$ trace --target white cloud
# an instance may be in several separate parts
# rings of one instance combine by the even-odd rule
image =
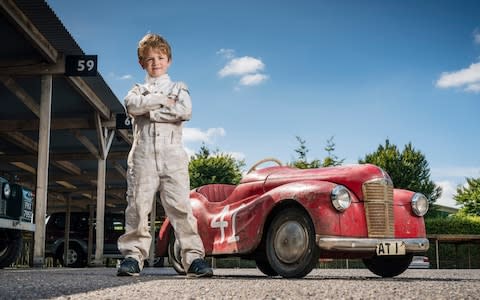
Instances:
[[[477,27],[477,30],[476,28],[473,34],[474,42],[476,44],[480,44],[480,31]]]
[[[225,153],[229,155],[230,155],[237,160],[244,160],[246,156],[244,153],[240,152],[223,152]]]
[[[238,81],[238,85],[233,88],[236,90],[240,90],[240,86],[253,86],[258,85],[267,80],[270,77],[266,74],[263,74],[263,70],[265,69],[265,65],[262,60],[249,56],[235,57],[235,50],[223,48],[217,51],[217,55],[220,55],[225,58],[229,59],[225,66],[217,74],[222,78],[230,76],[239,78]]]
[[[457,185],[454,183],[450,181],[439,181],[434,183],[442,188],[442,193],[441,198],[437,199],[436,204],[452,207],[459,208],[460,206],[456,204],[456,202],[453,197],[456,193],[456,191]]]
[[[259,73],[255,74],[249,74],[242,77],[239,82],[240,85],[251,86],[260,84],[264,81],[268,79],[268,76],[264,74],[260,74]]]
[[[192,142],[200,142],[211,143],[211,141],[215,138],[219,136],[225,136],[226,132],[223,128],[210,128],[205,131],[200,130],[202,129],[196,128],[184,128],[183,131],[183,138],[185,143]]]
[[[461,87],[463,86],[465,90],[470,91],[475,91],[479,88],[475,86],[480,85],[480,63],[474,63],[467,68],[452,72],[446,72],[442,73],[439,79],[436,83],[437,87],[444,88]]]
[[[235,58],[231,59],[219,72],[220,77],[233,76],[238,75],[240,76],[253,73],[258,73],[258,71],[262,71],[265,67],[264,63],[260,60],[249,56],[243,56],[245,57]]]
[[[133,79],[133,76],[129,74],[123,75],[118,75],[112,72],[108,74],[110,75],[109,76],[116,80],[128,80]]]
[[[465,89],[465,91],[477,93],[480,92],[480,81],[479,83],[475,83],[468,85]]]
[[[184,145],[184,150],[185,150],[189,159],[190,161],[190,159],[195,153],[196,152],[188,147],[185,147]]]
[[[476,178],[480,177],[480,167],[432,167],[431,170],[432,177],[439,178],[447,178],[445,177],[452,178],[459,178],[462,182],[465,181],[465,177],[469,177]]]
[[[227,59],[232,59],[235,55],[235,50],[231,49],[227,49],[223,48],[219,50],[218,50],[216,54],[221,56]]]

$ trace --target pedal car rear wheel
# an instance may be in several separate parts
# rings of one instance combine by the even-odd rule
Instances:
[[[408,254],[403,256],[376,256],[367,259],[363,259],[364,265],[373,273],[379,276],[384,277],[393,277],[399,275],[408,269],[413,257],[413,254]]]
[[[172,266],[178,274],[183,275],[187,274],[186,273],[183,267],[181,260],[181,250],[180,245],[173,232],[171,232],[168,247],[168,253],[169,261]]]
[[[268,262],[272,268],[279,275],[286,278],[301,278],[307,275],[316,265],[318,258],[318,248],[315,242],[315,231],[311,220],[307,213],[297,208],[290,207],[279,212],[273,219],[267,233],[266,242],[266,255]]]

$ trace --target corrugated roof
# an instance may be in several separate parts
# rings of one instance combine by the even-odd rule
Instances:
[[[66,55],[84,55],[84,52],[62,23],[58,17],[46,2],[42,0],[38,1],[26,0],[17,0],[15,3],[57,51]],[[106,83],[100,73],[94,77],[87,77],[83,78],[108,107],[115,113],[120,113],[124,112],[124,107]]]

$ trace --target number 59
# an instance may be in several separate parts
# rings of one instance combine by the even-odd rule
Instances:
[[[77,63],[77,71],[81,72],[86,70],[89,71],[93,70],[95,66],[95,61],[91,59],[86,59],[88,60],[79,59]]]

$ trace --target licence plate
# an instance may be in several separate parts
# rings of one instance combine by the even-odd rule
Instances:
[[[376,253],[378,256],[395,255],[405,255],[406,253],[406,246],[404,242],[402,241],[383,241],[376,245]]]

